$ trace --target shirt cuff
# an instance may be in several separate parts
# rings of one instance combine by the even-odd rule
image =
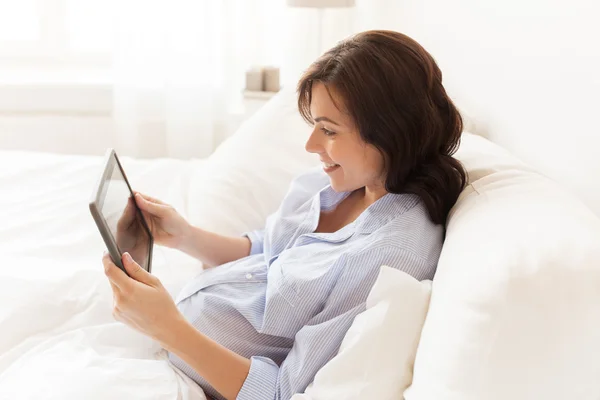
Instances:
[[[275,399],[276,393],[276,388],[279,370],[279,367],[269,358],[256,356],[251,358],[251,366],[247,377],[236,399],[239,400],[256,400]]]
[[[264,236],[263,231],[254,231],[250,232],[247,232],[242,235],[248,237],[251,243],[250,255],[253,255],[258,254],[263,252],[263,239],[264,241],[263,234]]]

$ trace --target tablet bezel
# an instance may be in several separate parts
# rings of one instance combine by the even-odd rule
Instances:
[[[114,168],[119,168],[132,197],[134,196],[133,192],[123,168],[114,149],[108,148],[103,163],[103,170],[101,175],[94,188],[91,199],[89,203],[89,208],[107,248],[113,262],[129,276],[121,261],[122,255],[106,221],[101,212],[102,206],[102,202],[105,196],[108,185],[106,183],[112,175]],[[149,237],[148,264],[148,272],[152,273],[152,259],[154,239],[142,213],[136,202],[134,201],[136,212],[140,213],[142,224]]]

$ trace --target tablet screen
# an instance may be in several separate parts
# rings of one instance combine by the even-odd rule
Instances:
[[[101,204],[101,213],[108,225],[112,235],[116,242],[120,253],[129,252],[133,259],[143,268],[147,271],[149,270],[149,256],[150,236],[144,224],[142,214],[135,202],[131,192],[118,164],[114,161],[112,170],[103,186],[103,193],[100,200]]]

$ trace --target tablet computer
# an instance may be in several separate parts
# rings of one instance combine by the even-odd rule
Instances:
[[[121,261],[123,253],[128,252],[137,263],[147,271],[151,272],[152,253],[154,240],[148,225],[141,211],[135,201],[133,192],[120,162],[114,149],[109,148],[104,159],[102,172],[97,183],[94,188],[89,204],[89,208],[92,215],[114,263],[128,275]]]

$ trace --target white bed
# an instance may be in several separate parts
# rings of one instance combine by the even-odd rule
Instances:
[[[112,293],[103,271],[101,261],[104,245],[87,208],[92,189],[101,167],[102,157],[58,155],[22,152],[0,152],[0,266],[0,399],[43,399],[93,398],[204,399],[203,394],[189,380],[170,367],[163,351],[152,341],[111,318]],[[152,160],[135,160],[125,157],[122,161],[129,178],[136,189],[157,195],[184,211],[189,178],[193,170],[201,169],[204,161]],[[154,259],[154,272],[174,294],[179,284],[200,271],[202,266],[193,259],[169,249],[157,247]]]

